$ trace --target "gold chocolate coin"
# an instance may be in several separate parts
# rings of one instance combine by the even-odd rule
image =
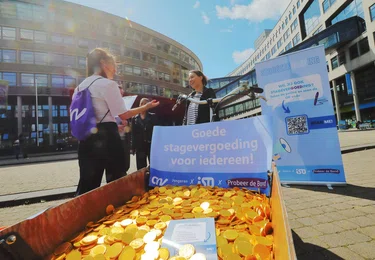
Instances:
[[[189,260],[206,260],[206,256],[202,253],[197,253],[193,255]]]
[[[119,257],[119,260],[134,260],[135,256],[136,256],[136,252],[133,247],[129,246],[125,246],[123,250]]]
[[[161,260],[168,260],[170,255],[169,250],[166,248],[161,248],[157,251],[159,251],[159,256]]]
[[[72,251],[66,255],[66,260],[81,260],[81,252],[77,250],[74,250]]]
[[[186,244],[179,248],[179,252],[178,255],[184,257],[188,259],[192,257],[195,253],[195,249],[193,245],[191,244]]]

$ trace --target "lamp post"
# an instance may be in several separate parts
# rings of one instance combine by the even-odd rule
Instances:
[[[36,115],[36,138],[37,146],[39,146],[39,132],[38,130],[39,126],[38,109],[38,88],[37,90],[38,83],[36,78],[35,81],[35,88],[36,94],[35,92],[36,103],[36,107],[35,111]]]

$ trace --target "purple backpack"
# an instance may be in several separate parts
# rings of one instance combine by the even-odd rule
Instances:
[[[90,93],[89,88],[96,80],[101,79],[101,77],[94,80],[88,87],[81,91],[79,91],[79,86],[77,92],[74,96],[70,108],[70,116],[71,134],[75,137],[80,141],[85,140],[89,135],[93,133],[96,127],[96,121],[95,112],[93,107]],[[108,112],[104,117],[108,114],[109,110]]]

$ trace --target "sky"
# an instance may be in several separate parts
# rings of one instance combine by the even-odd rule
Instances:
[[[203,71],[208,78],[223,77],[232,71],[246,60],[254,52],[254,42],[265,29],[272,29],[291,0],[170,0],[69,0],[69,1],[110,13],[133,21],[163,34],[182,44],[198,56],[203,65]]]

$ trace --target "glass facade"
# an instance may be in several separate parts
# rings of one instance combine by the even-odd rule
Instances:
[[[17,62],[16,51],[17,50],[11,50],[3,49],[1,50],[0,48],[0,61],[4,63],[15,63]]]
[[[334,17],[329,20],[327,24],[332,25],[336,23],[346,19],[354,16],[358,16],[362,18],[364,18],[364,13],[362,0],[354,0],[350,1],[347,2],[350,2],[343,10]]]
[[[320,20],[321,12],[320,14],[319,1],[317,0],[313,0],[307,10],[303,13],[304,24],[305,26],[305,31],[306,35],[308,35],[312,32],[314,31],[315,27],[319,24]]]
[[[375,17],[375,5],[374,3],[372,6],[371,5],[369,10],[370,12],[371,21],[374,21]]]

